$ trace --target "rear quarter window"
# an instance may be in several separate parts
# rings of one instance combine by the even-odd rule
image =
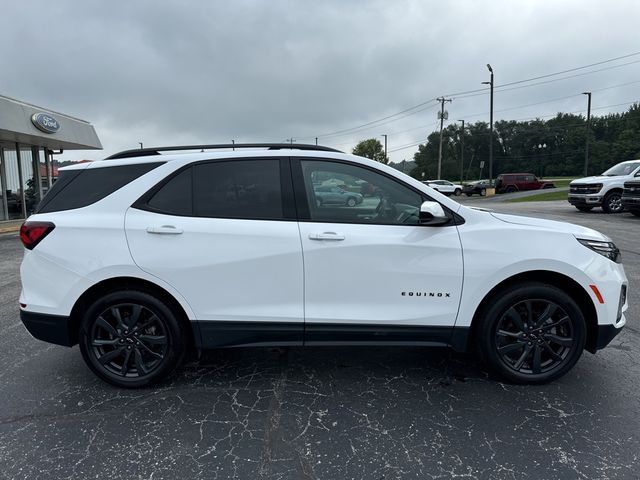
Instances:
[[[108,196],[134,180],[154,169],[164,162],[154,162],[128,165],[110,166],[95,168],[86,168],[82,170],[61,171],[59,178],[42,200],[35,213],[47,213],[75,209],[88,206]]]

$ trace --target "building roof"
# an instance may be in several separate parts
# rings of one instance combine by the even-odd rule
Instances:
[[[0,145],[13,147],[16,142],[25,145],[44,147],[54,150],[70,150],[103,149],[93,126],[88,122],[69,115],[64,114],[40,107],[8,97],[0,95]]]

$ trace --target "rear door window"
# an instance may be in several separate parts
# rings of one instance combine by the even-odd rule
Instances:
[[[186,168],[146,195],[133,206],[160,213],[196,217],[278,220],[284,219],[281,185],[280,159],[240,159],[197,163]]]

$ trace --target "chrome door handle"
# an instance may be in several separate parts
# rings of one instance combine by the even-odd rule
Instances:
[[[322,240],[337,241],[341,241],[345,239],[345,236],[334,232],[325,232],[321,233],[310,234],[308,239],[315,240]]]
[[[153,234],[168,234],[173,235],[178,234],[182,234],[183,230],[172,225],[163,225],[161,226],[151,226],[146,229],[147,232]]]

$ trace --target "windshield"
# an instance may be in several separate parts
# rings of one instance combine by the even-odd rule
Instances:
[[[622,163],[614,166],[602,173],[603,176],[620,176],[627,175],[631,174],[634,170],[640,166],[640,161],[634,161],[636,162]]]

